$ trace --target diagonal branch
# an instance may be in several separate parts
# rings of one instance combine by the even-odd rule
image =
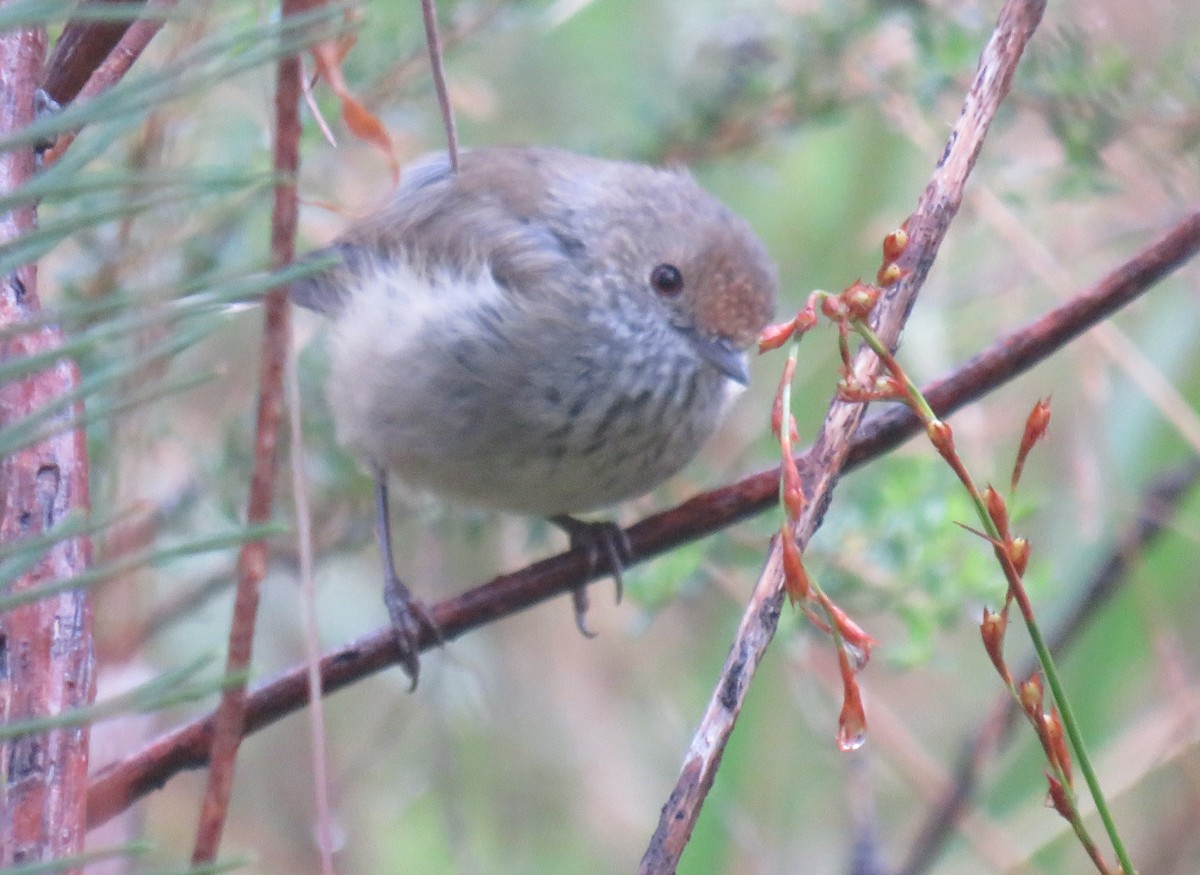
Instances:
[[[113,7],[113,11],[129,13],[125,19],[106,20],[87,15],[74,18],[67,23],[55,45],[47,65],[46,74],[42,87],[47,96],[63,107],[74,100],[92,75],[101,65],[120,41],[136,18],[136,6],[140,3],[144,5],[145,0],[88,0],[83,5],[92,8],[93,12],[102,11],[105,5]]]
[[[62,107],[71,101],[83,102],[107,91],[120,81],[144,51],[165,22],[165,18],[160,14],[139,18],[135,21],[120,23],[119,34],[115,24],[104,22],[69,22],[58,42],[46,70],[43,91]],[[74,140],[78,132],[63,132],[42,158],[47,167],[59,160]],[[150,5],[155,12],[161,12],[174,5],[177,0],[154,0]],[[86,50],[73,51],[67,46],[69,37],[88,46]],[[108,42],[115,33],[119,38],[109,50]],[[85,76],[77,86],[73,79],[80,76]],[[102,28],[99,32],[91,31],[92,26]]]
[[[874,330],[889,348],[895,349],[904,324],[962,200],[963,191],[991,123],[1010,88],[1020,56],[1041,19],[1045,0],[1009,0],[1004,6],[943,154],[906,225],[910,242],[897,263],[907,274],[884,295],[872,316]],[[711,786],[753,677],[777,628],[784,597],[780,544],[775,540],[745,611],[728,657],[686,755],[681,774],[665,805],[638,872],[646,875],[675,872]],[[807,505],[790,532],[802,550],[821,523],[865,410],[864,404],[834,400],[801,472]],[[875,354],[863,349],[852,364],[856,385],[872,386],[880,367]]]

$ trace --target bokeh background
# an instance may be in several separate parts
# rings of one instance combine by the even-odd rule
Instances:
[[[441,2],[449,81],[464,144],[545,143],[610,157],[683,163],[760,233],[780,265],[784,314],[817,288],[837,290],[877,269],[879,240],[910,212],[953,122],[1000,4],[847,0],[557,0],[553,2]],[[607,582],[593,587],[594,641],[576,633],[565,598],[496,624],[426,656],[419,691],[392,669],[328,699],[326,713],[341,872],[609,873],[633,871],[655,825],[779,518],[774,512],[627,572],[628,599],[616,607]],[[789,610],[756,682],[680,871],[687,873],[850,872],[856,843],[872,835],[878,873],[896,871],[949,778],[960,749],[1002,692],[975,629],[982,607],[1002,598],[1002,582],[980,542],[953,524],[972,513],[936,455],[919,441],[844,479],[809,556],[810,570],[880,643],[862,680],[871,728],[866,748],[846,755],[834,743],[840,692],[830,641]],[[1196,206],[1200,189],[1200,19],[1188,3],[1069,0],[1051,5],[980,159],[964,204],[908,326],[900,356],[920,380],[935,376],[1092,282]],[[1019,528],[1033,539],[1030,590],[1048,624],[1060,617],[1133,519],[1149,481],[1198,452],[1197,266],[1186,267],[1110,323],[953,419],[960,448],[979,477],[1005,484],[1026,413],[1039,396],[1053,395],[1054,425],[1029,464],[1018,503]],[[147,313],[191,288],[267,264],[272,66],[256,64],[236,75],[204,78],[145,112],[84,133],[75,148],[95,153],[81,173],[137,172],[140,186],[46,205],[42,222],[67,221],[113,198],[146,198],[136,214],[87,224],[42,259],[43,294],[60,308],[102,300]],[[1073,702],[1141,874],[1195,872],[1200,853],[1200,654],[1196,548],[1200,506],[1191,498],[1061,663]],[[115,404],[198,374],[202,385],[123,410],[90,430],[95,507],[140,521],[100,539],[103,553],[189,542],[239,527],[247,494],[261,312],[249,305],[212,316],[201,339],[136,368],[105,399]],[[383,625],[370,481],[335,444],[323,396],[324,352],[319,318],[296,315],[309,499],[315,513],[321,642],[331,648]],[[207,655],[222,662],[235,554],[226,549],[146,568],[108,583],[96,594],[102,696]],[[1025,727],[985,767],[976,805],[926,872],[1092,872],[1060,818],[1045,807],[1041,753]],[[317,872],[307,718],[301,714],[255,735],[243,746],[225,852],[250,855],[249,873]],[[395,535],[402,575],[428,600],[451,594],[565,546],[545,523],[445,507],[412,495],[401,512]],[[355,43],[343,63],[348,83],[389,129],[402,162],[442,146],[443,136],[429,78],[417,3],[370,1],[353,6]],[[313,92],[339,143],[330,146],[307,113],[301,182],[303,247],[317,246],[388,196],[388,163],[339,124],[337,100],[319,83]],[[681,477],[613,514],[624,522],[774,463],[768,413],[783,356],[756,360],[753,383],[720,435]],[[274,14],[268,4],[183,2],[129,80],[153,80],[211,45],[217,69],[250,50],[235,38]],[[303,659],[295,544],[278,536],[254,658],[260,679]],[[155,844],[141,866],[179,864],[189,855],[203,776],[189,773],[147,798],[120,827]],[[837,376],[834,334],[819,330],[803,342],[795,414],[806,439],[820,422]],[[205,702],[99,726],[95,763],[130,752],[159,731],[212,704]],[[136,354],[175,329],[160,325],[129,331],[85,353],[84,369]],[[276,517],[290,526],[295,502],[285,473]],[[1030,651],[1017,627],[1008,636],[1013,665]]]

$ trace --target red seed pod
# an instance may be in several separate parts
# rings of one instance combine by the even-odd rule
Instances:
[[[1064,729],[1058,709],[1052,707],[1049,713],[1043,716],[1044,730],[1050,746],[1049,753],[1065,775],[1069,786],[1072,779],[1072,771],[1070,754],[1066,743]]]
[[[1008,551],[1010,559],[1018,575],[1022,577],[1024,576],[1029,560],[1031,547],[1027,539],[1022,537],[1012,538],[1008,545]]]
[[[1003,653],[1003,642],[1007,624],[1007,616],[1003,613],[992,613],[985,607],[980,628],[981,635],[985,649],[994,666],[1006,684],[1011,685],[1011,676],[1007,668]]]
[[[874,386],[874,393],[879,400],[889,400],[902,399],[906,397],[905,387],[896,378],[889,375],[880,375],[876,380]]]
[[[1010,489],[1014,492],[1021,477],[1027,456],[1034,446],[1046,436],[1051,415],[1050,399],[1048,395],[1036,403],[1027,418],[1022,438],[1011,476]]]
[[[782,551],[782,560],[785,579],[785,590],[792,604],[808,600],[810,594],[809,578],[803,563],[801,554],[793,536],[785,524],[780,533],[780,539]]]
[[[954,458],[955,452],[952,429],[944,420],[934,420],[926,425],[927,434],[932,443],[942,457],[948,460]]]
[[[1034,674],[1030,679],[1020,685],[1019,690],[1019,697],[1023,708],[1030,717],[1037,721],[1041,720],[1044,692],[1043,684],[1040,675]]]
[[[837,743],[840,750],[847,752],[860,749],[866,740],[867,724],[861,694],[853,670],[844,654],[838,654],[843,683],[843,703],[838,722]]]
[[[1009,519],[1005,500],[990,484],[983,490],[983,498],[988,514],[1000,535],[1001,540],[1007,542],[1009,538]]]
[[[793,458],[789,456],[782,461],[783,476],[782,499],[789,519],[793,521],[799,519],[806,502],[798,469]]]
[[[1050,397],[1047,396],[1036,403],[1028,416],[1024,434],[1022,444],[1028,443],[1031,445],[1041,440],[1047,432],[1051,417]]]
[[[771,426],[773,435],[780,441],[781,447],[785,454],[790,455],[791,449],[798,441],[799,437],[795,417],[789,413],[787,417],[788,425],[786,437],[783,432],[783,409],[781,398],[777,396],[773,405]]]
[[[846,375],[836,384],[836,390],[839,400],[851,403],[868,402],[876,399],[874,392],[861,385],[853,375]]]
[[[1056,777],[1047,772],[1048,787],[1047,806],[1052,807],[1066,820],[1073,823],[1072,807],[1067,793]]]
[[[853,320],[866,318],[875,306],[882,292],[877,286],[869,285],[857,281],[844,292],[843,297],[848,317]]]
[[[890,263],[881,267],[877,273],[876,278],[878,285],[885,287],[890,286],[898,282],[908,273],[902,269],[896,263]]]
[[[814,304],[811,298],[806,305],[797,315],[794,320],[795,333],[799,334],[804,334],[817,324],[818,318]]]
[[[780,439],[782,435],[783,415],[784,411],[782,394],[777,393],[773,401],[771,417],[771,430],[776,439]]]
[[[866,666],[869,661],[872,650],[876,642],[863,629],[832,601],[826,600],[824,606],[826,610],[832,618],[844,642],[844,646],[852,652],[855,670],[860,670]]]
[[[796,319],[790,321],[769,325],[762,329],[758,339],[758,352],[763,353],[781,347],[792,338],[796,330]]]
[[[832,321],[839,322],[843,321],[846,317],[846,310],[844,302],[840,296],[830,295],[826,295],[821,298],[820,306],[822,314]]]
[[[907,247],[909,240],[909,236],[905,228],[901,228],[896,230],[885,236],[883,243],[883,257],[885,262],[893,262],[902,254]]]

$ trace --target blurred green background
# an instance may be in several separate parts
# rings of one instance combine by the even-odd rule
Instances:
[[[959,109],[999,3],[650,0],[441,3],[449,81],[464,145],[539,142],[621,159],[688,162],[701,182],[751,222],[779,262],[786,315],[814,288],[836,290],[877,270],[880,239],[910,212]],[[779,518],[774,512],[628,572],[629,599],[614,607],[608,583],[593,588],[594,641],[576,633],[565,598],[470,635],[427,657],[417,693],[392,669],[326,702],[340,872],[606,873],[632,871],[648,842]],[[854,818],[874,813],[882,872],[902,864],[962,745],[1002,691],[975,630],[982,607],[1002,598],[1002,582],[980,542],[953,524],[972,519],[966,502],[930,448],[917,442],[844,480],[809,556],[810,570],[880,643],[862,679],[872,732],[862,752],[843,755],[834,742],[840,692],[830,641],[790,611],[759,675],[680,871],[687,873],[849,872]],[[932,378],[1099,277],[1196,205],[1200,187],[1200,21],[1190,4],[1070,0],[1052,5],[981,156],[964,205],[910,320],[900,357],[918,379]],[[1047,623],[1059,617],[1135,515],[1145,484],[1197,450],[1196,266],[1187,266],[1110,324],[953,419],[960,449],[980,479],[1006,483],[1026,413],[1038,397],[1053,394],[1055,421],[1025,473],[1018,525],[1034,542],[1029,587]],[[261,64],[230,78],[212,77],[150,111],[87,130],[73,149],[94,156],[78,173],[135,172],[144,181],[109,198],[152,194],[170,180],[183,190],[119,221],[90,223],[42,260],[43,295],[60,308],[107,299],[134,313],[161,307],[199,277],[253,271],[267,264],[272,66]],[[1142,874],[1196,872],[1200,789],[1196,558],[1200,511],[1194,498],[1061,665],[1118,819]],[[95,508],[149,514],[144,543],[176,544],[238,526],[247,493],[261,313],[245,306],[206,323],[212,334],[173,357],[139,369],[110,394],[114,403],[172,376],[212,374],[202,387],[122,412],[91,430]],[[321,323],[310,314],[296,314],[310,498],[315,516],[322,645],[337,646],[383,624],[370,482],[335,444],[324,403]],[[224,657],[232,552],[127,575],[97,593],[101,695],[206,654]],[[1042,760],[1026,726],[986,769],[978,804],[928,872],[1092,872],[1056,814],[1043,807]],[[317,872],[306,716],[300,715],[253,736],[243,748],[225,852],[252,854],[251,873]],[[401,573],[419,594],[434,601],[565,546],[545,524],[448,508],[414,496],[396,527]],[[357,5],[356,43],[344,62],[348,84],[387,125],[405,162],[444,142],[427,71],[417,3]],[[317,246],[388,196],[387,162],[338,123],[337,101],[318,83],[314,96],[340,143],[333,149],[306,113],[301,182],[303,247]],[[755,361],[755,380],[721,433],[684,475],[615,514],[624,522],[774,463],[768,413],[783,355]],[[162,76],[196,48],[255,27],[265,5],[185,2],[131,74],[130,83]],[[294,544],[281,537],[264,591],[256,660],[258,678],[303,659]],[[202,781],[193,773],[152,794],[120,828],[156,842],[151,862],[178,865],[189,853]],[[834,333],[817,330],[803,343],[795,409],[804,441],[820,422],[837,377]],[[125,753],[188,714],[185,710],[98,726],[96,764]],[[142,329],[88,351],[85,370],[161,339]],[[104,201],[85,194],[43,208],[43,224],[69,220]],[[294,505],[284,467],[277,518],[290,524]],[[1008,636],[1013,665],[1030,650],[1015,625]],[[258,175],[258,184],[217,185],[216,173]]]

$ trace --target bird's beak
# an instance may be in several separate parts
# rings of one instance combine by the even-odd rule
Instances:
[[[724,338],[707,336],[688,330],[686,335],[702,359],[710,364],[723,374],[743,386],[749,385],[749,377],[748,358],[745,351]]]

